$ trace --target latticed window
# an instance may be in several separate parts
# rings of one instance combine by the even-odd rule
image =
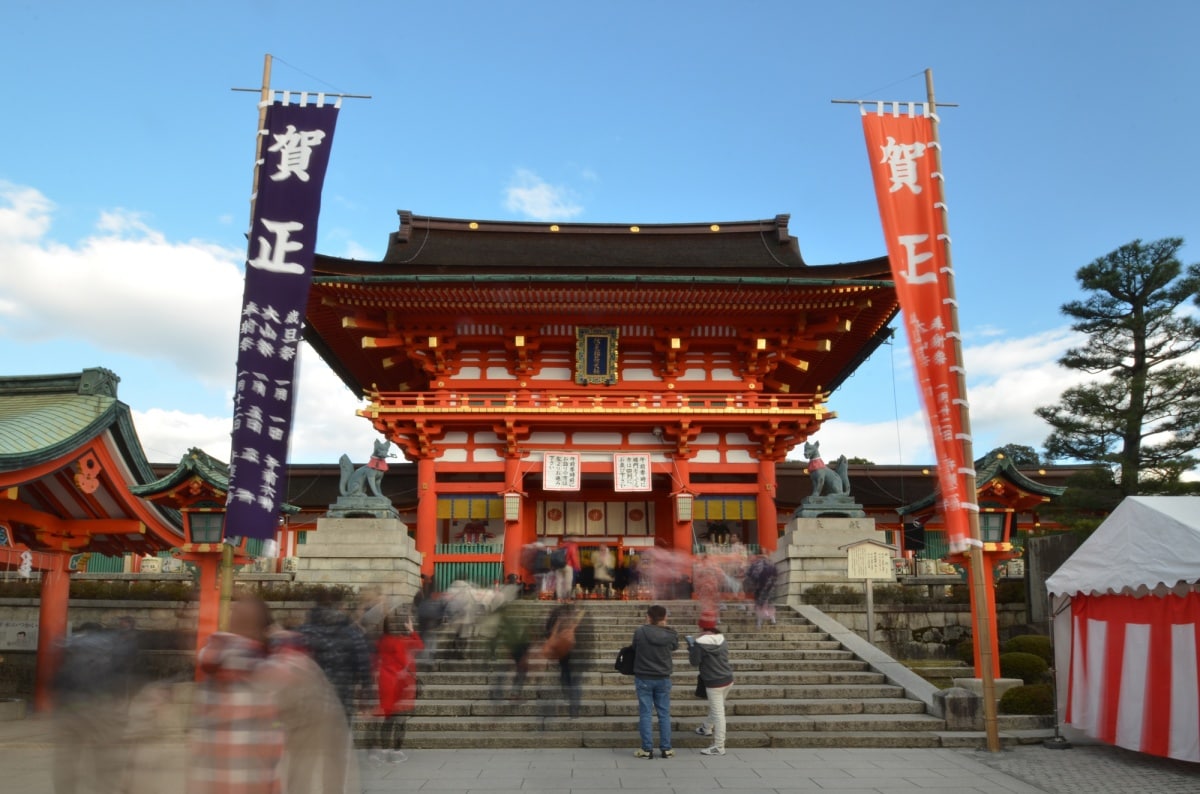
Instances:
[[[222,539],[222,530],[224,518],[224,512],[206,513],[190,512],[188,518],[191,534],[191,540],[195,543],[219,543]]]
[[[980,513],[980,526],[981,540],[986,543],[998,543],[1004,541],[1004,533],[1006,513]]]

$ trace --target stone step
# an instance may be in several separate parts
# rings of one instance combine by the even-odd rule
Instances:
[[[625,731],[564,729],[558,728],[511,735],[495,732],[464,732],[453,734],[410,730],[406,733],[405,747],[415,749],[453,749],[465,746],[475,748],[533,748],[546,747],[627,748],[632,752],[638,745],[637,731],[635,725]],[[770,747],[770,737],[765,733],[738,733],[727,737],[727,748]],[[689,730],[673,732],[673,745],[681,750],[700,749],[711,744],[711,738],[698,736]]]
[[[729,708],[743,700],[777,700],[784,701],[828,699],[869,701],[889,699],[898,699],[922,710],[924,705],[916,701],[904,700],[904,688],[887,684],[858,686],[836,685],[796,686],[756,686],[739,683],[729,692],[726,703]],[[466,688],[452,685],[423,684],[420,702],[441,701],[502,702],[511,700],[508,678],[500,681],[493,681],[483,692],[477,687]],[[604,686],[585,682],[580,688],[581,696],[585,699],[616,701],[634,698],[632,685]],[[560,698],[561,692],[557,681],[542,681],[537,685],[527,681],[519,696],[520,700],[552,700]],[[675,688],[673,695],[677,701],[685,692],[680,688]]]
[[[788,671],[762,670],[743,670],[735,672],[737,682],[742,685],[783,686],[834,684],[862,685],[869,684],[883,684],[886,680],[884,675],[864,669],[856,670]],[[424,685],[450,685],[473,689],[483,695],[494,683],[512,680],[508,676],[468,670],[421,673],[420,679]],[[622,687],[632,690],[633,678],[613,672],[600,674],[585,674],[584,681],[603,686]],[[557,686],[558,675],[556,671],[531,671],[526,684],[532,687]],[[677,670],[672,678],[674,689],[695,687],[696,672]]]
[[[742,672],[766,671],[787,672],[841,671],[846,672],[868,670],[869,664],[852,657],[842,659],[766,659],[730,660],[735,676]],[[441,660],[427,665],[419,665],[418,669],[422,675],[433,675],[443,673],[463,673],[477,671],[486,662],[470,658]],[[584,674],[595,672],[606,672],[612,669],[615,653],[612,657],[593,657],[578,661]],[[676,663],[676,674],[695,672],[693,668]],[[532,662],[531,671],[540,669],[544,663]],[[556,664],[551,670],[556,676],[558,672]]]
[[[637,706],[632,679],[611,669],[617,649],[628,643],[634,629],[643,623],[647,602],[585,602],[588,618],[581,627],[575,658],[581,669],[580,702],[572,717],[559,684],[558,665],[535,657],[519,699],[505,697],[513,679],[514,668],[504,652],[489,651],[494,625],[484,618],[468,637],[459,638],[453,625],[438,630],[438,658],[419,664],[422,692],[407,725],[406,748],[503,747],[634,747],[637,743]],[[780,608],[777,624],[755,628],[753,614],[734,603],[720,617],[730,648],[736,683],[726,703],[729,747],[911,747],[944,746],[941,737],[948,734],[944,721],[927,714],[924,702],[907,698],[903,687],[892,683],[826,633],[793,612]],[[690,749],[708,746],[712,740],[692,733],[707,713],[707,701],[693,696],[697,672],[687,664],[682,642],[673,677],[672,715],[677,747]],[[554,602],[520,601],[504,607],[539,634]],[[695,622],[701,607],[695,602],[669,602],[670,623],[683,635],[697,633]],[[356,725],[360,738],[373,730],[373,722]]]
[[[813,699],[771,699],[753,698],[726,701],[727,718],[733,717],[762,720],[786,717],[821,715],[918,715],[924,718],[923,704],[899,697],[866,699],[829,697]],[[567,707],[561,698],[486,699],[456,699],[422,700],[415,705],[414,717],[433,718],[437,717],[490,720],[503,716],[505,727],[509,718],[535,718],[567,715]],[[637,703],[631,699],[615,701],[591,697],[585,692],[580,700],[580,718],[637,718]],[[672,701],[672,712],[675,717],[703,718],[707,711],[707,703],[699,698],[685,701]]]
[[[442,732],[408,729],[405,739],[405,749],[509,748],[524,749],[547,747],[627,748],[632,752],[638,745],[636,725],[622,731],[585,730],[557,727],[520,733],[489,731]],[[935,729],[915,731],[787,731],[771,732],[747,731],[729,732],[725,746],[730,749],[778,747],[797,748],[858,748],[862,747],[897,748],[923,748],[943,746],[944,735]],[[711,745],[711,738],[695,735],[690,729],[673,731],[672,742],[677,751],[695,751]],[[974,736],[961,746],[980,746],[980,738]]]
[[[569,717],[565,708],[547,708],[540,714],[442,714],[430,715],[415,713],[408,720],[406,732],[432,731],[458,733],[492,729],[499,733],[514,734],[542,731],[602,731],[624,727],[636,734],[637,721],[636,708],[628,714],[607,714],[597,711],[597,704],[582,704],[578,717]],[[757,732],[782,733],[809,731],[816,732],[869,731],[905,732],[910,731],[945,731],[944,721],[927,715],[911,714],[811,713],[807,714],[741,715],[727,713],[727,731],[728,735]],[[706,709],[688,710],[677,713],[672,703],[672,732],[691,732],[707,714]],[[355,736],[369,736],[381,722],[374,720],[360,720],[355,725]],[[498,716],[503,716],[503,722],[495,721]]]
[[[731,661],[750,654],[757,659],[850,659],[855,657],[850,651],[844,650],[838,642],[837,641],[783,642],[766,644],[744,643],[729,643]],[[577,638],[576,658],[613,659],[622,645],[610,642],[597,642],[588,638]],[[508,653],[501,646],[494,653],[489,650],[489,645],[483,642],[472,642],[461,648],[455,647],[454,657],[485,662],[497,657],[506,658]],[[682,660],[685,656],[686,646],[682,641],[678,652]],[[439,650],[444,648],[449,649],[453,643],[438,646]]]

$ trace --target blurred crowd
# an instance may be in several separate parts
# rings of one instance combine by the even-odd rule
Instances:
[[[142,678],[136,625],[128,618],[109,628],[91,623],[78,627],[63,645],[55,685],[55,791],[65,794],[87,791],[129,792],[179,790],[179,766],[186,767],[187,792],[335,792],[360,790],[356,744],[368,748],[365,763],[403,763],[406,729],[423,691],[422,671],[467,658],[469,646],[487,654],[487,697],[535,703],[538,713],[553,714],[562,705],[571,719],[580,714],[582,677],[592,656],[587,598],[695,599],[715,615],[729,599],[748,609],[753,602],[758,624],[775,620],[770,600],[776,568],[765,558],[738,551],[698,557],[650,548],[617,563],[611,550],[590,548],[585,555],[570,541],[550,549],[534,543],[522,554],[528,580],[486,587],[459,580],[438,591],[428,579],[412,601],[398,604],[372,590],[350,601],[318,601],[298,626],[279,626],[265,602],[247,595],[232,602],[226,631],[214,633],[197,654],[197,678],[185,709],[179,709],[176,682]],[[188,750],[185,763],[164,763],[172,720],[178,721]],[[513,607],[521,595],[556,601],[549,614]],[[530,672],[535,669],[557,673],[544,679],[556,692],[529,692]]]

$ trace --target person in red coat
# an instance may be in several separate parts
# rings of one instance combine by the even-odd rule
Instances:
[[[414,711],[418,684],[416,654],[424,648],[420,635],[415,632],[411,615],[406,618],[404,634],[392,633],[391,626],[395,618],[390,616],[385,619],[383,632],[377,644],[377,687],[379,699],[376,715],[384,718],[380,725],[374,748],[367,754],[370,759],[398,763],[407,759],[401,749],[408,717]]]

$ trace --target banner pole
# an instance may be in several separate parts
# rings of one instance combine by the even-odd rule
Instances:
[[[228,526],[225,526],[220,564],[218,607],[218,630],[227,632],[233,588],[234,549],[228,534]],[[272,55],[265,54],[258,122],[255,134],[255,149],[251,201],[250,224],[253,225],[255,204],[257,200],[260,171],[261,136],[266,124],[266,115],[271,96],[270,84],[272,61]]]
[[[273,57],[269,53],[264,56],[264,65],[262,83],[260,91],[260,102],[258,122],[255,138],[254,166],[251,199],[251,223],[253,223],[255,204],[257,200],[261,167],[258,162],[261,154],[261,138],[266,125],[267,108],[272,100],[270,84]]]
[[[967,509],[970,542],[971,596],[975,604],[973,630],[978,640],[984,719],[988,750],[995,753],[1001,750],[998,730],[997,709],[993,671],[992,624],[994,618],[989,612],[985,577],[991,574],[985,568],[978,509]],[[959,364],[957,376],[959,395],[964,397],[959,407],[962,436],[962,452],[964,464],[969,468],[964,474],[964,497],[974,503],[978,497],[973,452],[965,372],[963,361],[949,232],[945,216],[944,178],[938,181],[939,199],[943,206],[943,227],[946,238],[942,241],[947,269],[946,287],[948,296],[955,361]],[[925,77],[933,140],[936,145],[933,154],[936,172],[942,174],[941,152],[932,69],[925,69]]]

